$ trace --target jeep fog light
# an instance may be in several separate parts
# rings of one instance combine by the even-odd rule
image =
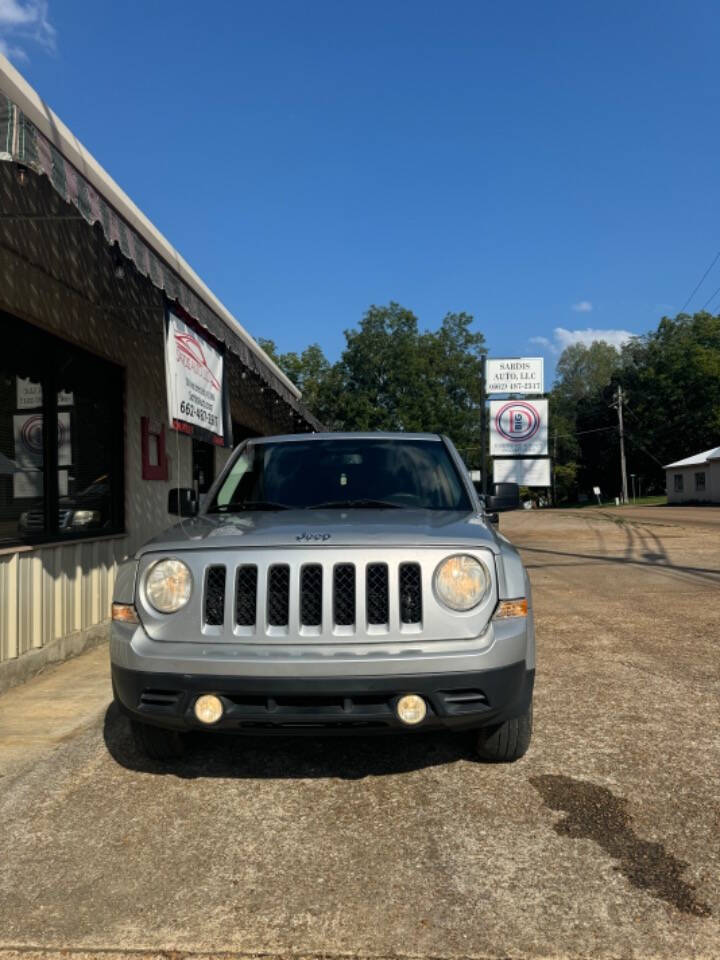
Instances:
[[[485,565],[470,555],[462,554],[449,557],[440,563],[436,569],[434,578],[436,595],[443,604],[454,611],[465,612],[477,606],[487,597],[491,584],[490,576]]]
[[[416,725],[422,722],[425,718],[427,714],[427,706],[423,698],[414,694],[409,694],[401,697],[396,706],[396,712],[399,719],[404,723],[408,725]]]
[[[197,719],[204,724],[214,724],[223,716],[223,705],[221,699],[214,695],[207,694],[199,697],[196,701],[194,707],[194,712]]]

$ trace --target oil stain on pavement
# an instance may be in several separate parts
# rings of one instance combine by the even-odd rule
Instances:
[[[668,853],[662,844],[641,839],[632,829],[630,816],[627,811],[627,800],[615,796],[608,788],[562,775],[543,775],[530,778],[530,783],[540,794],[546,806],[552,810],[565,812],[566,816],[553,826],[559,836],[592,840],[619,863],[619,869],[631,884],[672,905],[683,913],[705,918],[711,916],[711,908],[697,899],[694,886],[682,880],[681,876],[687,864]]]

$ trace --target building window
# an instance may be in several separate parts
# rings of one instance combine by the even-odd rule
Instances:
[[[12,542],[42,542],[123,532],[123,369],[16,319],[0,313],[4,347],[0,356],[0,546]]]
[[[682,474],[674,474],[674,492],[678,493],[683,492],[684,488],[684,478]]]
[[[706,479],[705,472],[695,472],[695,491],[705,491],[706,487]]]

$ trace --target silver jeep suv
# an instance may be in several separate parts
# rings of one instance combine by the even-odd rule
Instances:
[[[168,510],[180,515],[180,523],[148,543],[118,569],[110,648],[114,695],[131,720],[138,745],[155,760],[180,756],[184,732],[201,730],[256,734],[347,734],[439,729],[475,730],[481,758],[508,762],[524,755],[531,739],[535,646],[530,585],[517,551],[494,528],[492,512],[517,507],[517,488],[509,485],[482,503],[452,442],[438,435],[390,433],[325,433],[256,438],[239,445],[198,513],[194,490],[171,490]]]

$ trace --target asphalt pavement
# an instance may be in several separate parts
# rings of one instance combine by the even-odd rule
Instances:
[[[691,516],[588,510],[520,512],[501,517],[501,530],[522,548],[533,584],[539,641],[534,742],[526,758],[508,766],[476,763],[467,734],[351,739],[196,739],[187,758],[170,766],[155,765],[136,753],[126,722],[111,704],[104,649],[53,669],[0,698],[0,956],[28,959],[52,954],[199,955],[449,958],[705,958],[720,956],[720,550],[716,511],[697,509]]]

